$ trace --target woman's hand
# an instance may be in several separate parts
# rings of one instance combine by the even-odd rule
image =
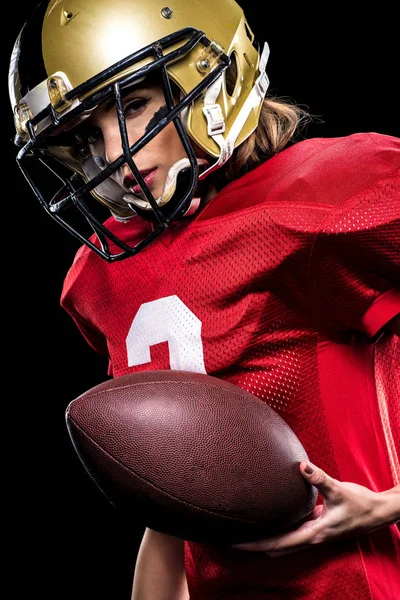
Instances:
[[[300,465],[300,469],[303,476],[308,482],[316,487],[322,496],[323,502],[315,507],[309,519],[301,525],[298,529],[260,541],[234,545],[234,549],[249,551],[262,551],[272,557],[277,557],[308,549],[316,545],[334,541],[338,539],[367,533],[371,531],[394,523],[400,520],[400,485],[386,491],[378,493],[358,484],[338,481],[307,461],[303,461]]]

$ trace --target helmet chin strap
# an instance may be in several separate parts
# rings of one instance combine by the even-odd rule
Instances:
[[[226,128],[224,118],[221,107],[216,101],[220,92],[222,84],[222,74],[207,90],[204,101],[203,113],[207,120],[208,135],[215,141],[220,148],[220,154],[218,159],[206,170],[200,175],[199,179],[203,179],[226,163],[231,156],[234,150],[236,140],[249,116],[251,110],[258,107],[265,97],[269,84],[269,80],[265,70],[270,51],[267,43],[265,43],[260,57],[259,70],[260,73],[226,137],[222,136]]]

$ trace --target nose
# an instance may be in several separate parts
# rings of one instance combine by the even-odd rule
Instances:
[[[122,145],[122,141],[117,121],[114,125],[108,126],[103,127],[102,134],[103,132],[104,148],[105,158],[108,163],[111,163],[119,157],[123,152]]]

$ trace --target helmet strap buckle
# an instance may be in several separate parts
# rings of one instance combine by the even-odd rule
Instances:
[[[207,127],[208,135],[213,136],[223,133],[225,130],[225,123],[224,118],[220,104],[212,104],[203,107],[203,113],[207,120]]]

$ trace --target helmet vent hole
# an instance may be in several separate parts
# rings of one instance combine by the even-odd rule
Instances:
[[[225,77],[227,94],[233,98],[235,91],[237,83],[238,75],[238,67],[236,53],[232,53],[230,57],[231,63],[227,69]]]
[[[249,40],[253,43],[254,37],[254,35],[248,25],[246,21],[245,20],[244,25],[246,33],[247,36]]]

